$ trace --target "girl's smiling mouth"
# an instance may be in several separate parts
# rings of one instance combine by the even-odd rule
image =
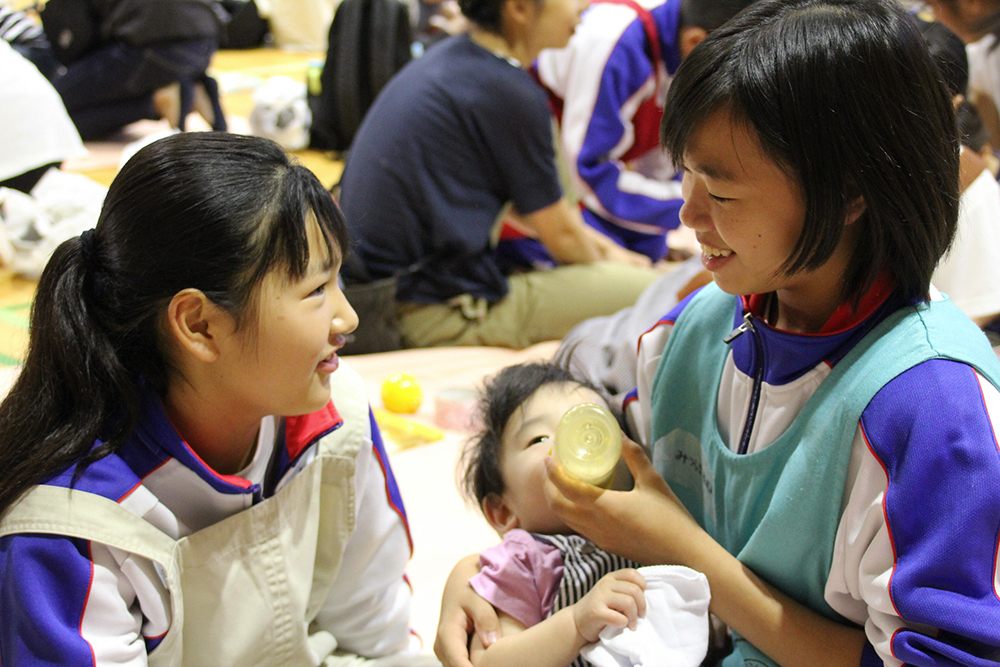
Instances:
[[[708,257],[727,257],[733,254],[733,250],[718,248],[705,243],[700,243],[702,253]]]

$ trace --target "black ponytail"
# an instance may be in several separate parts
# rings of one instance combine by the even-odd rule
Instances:
[[[177,134],[142,148],[124,167],[110,187],[96,229],[60,244],[41,275],[32,309],[28,351],[21,373],[0,408],[0,517],[28,488],[74,466],[77,477],[89,464],[117,450],[133,432],[141,417],[140,380],[163,397],[171,371],[160,340],[160,323],[170,298],[183,289],[198,288],[242,325],[253,311],[255,289],[271,269],[280,268],[293,280],[303,276],[308,265],[307,219],[314,214],[335,259],[347,245],[344,218],[324,187],[309,170],[290,162],[282,148],[265,139],[220,133]]]
[[[66,468],[78,460],[92,461],[113,450],[122,439],[121,427],[134,426],[138,413],[138,400],[134,384],[119,361],[110,342],[95,323],[85,292],[88,275],[79,239],[70,239],[57,248],[41,277],[31,312],[31,333],[26,363],[8,395],[0,406],[0,511],[4,510],[29,486]],[[90,452],[106,415],[113,412],[118,416],[120,426],[103,447]]]

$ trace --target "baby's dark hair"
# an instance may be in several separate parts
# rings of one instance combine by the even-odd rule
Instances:
[[[469,440],[463,450],[459,465],[461,493],[469,501],[474,500],[480,508],[485,499],[492,494],[500,495],[506,490],[500,467],[503,433],[514,412],[542,387],[551,384],[572,383],[598,392],[592,384],[575,376],[569,370],[550,362],[531,362],[506,367],[486,381],[477,409],[478,416],[482,425],[481,430]]]

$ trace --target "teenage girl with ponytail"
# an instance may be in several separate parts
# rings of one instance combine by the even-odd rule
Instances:
[[[22,371],[0,409],[0,650],[4,667],[35,665],[359,664],[359,656],[390,659],[395,664],[423,664],[430,658],[407,654],[410,592],[402,573],[411,551],[405,513],[359,377],[339,361],[338,352],[358,318],[338,286],[338,271],[347,243],[343,216],[319,181],[268,140],[218,133],[172,135],[137,152],[111,185],[97,227],[59,246],[41,277],[32,313],[29,350]]]

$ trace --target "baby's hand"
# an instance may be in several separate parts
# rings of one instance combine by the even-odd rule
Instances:
[[[646,616],[646,604],[644,594],[645,580],[635,569],[622,569],[605,575],[580,601],[573,605],[574,620],[578,634],[589,643],[597,641],[599,633],[607,626],[636,628],[638,618]]]

